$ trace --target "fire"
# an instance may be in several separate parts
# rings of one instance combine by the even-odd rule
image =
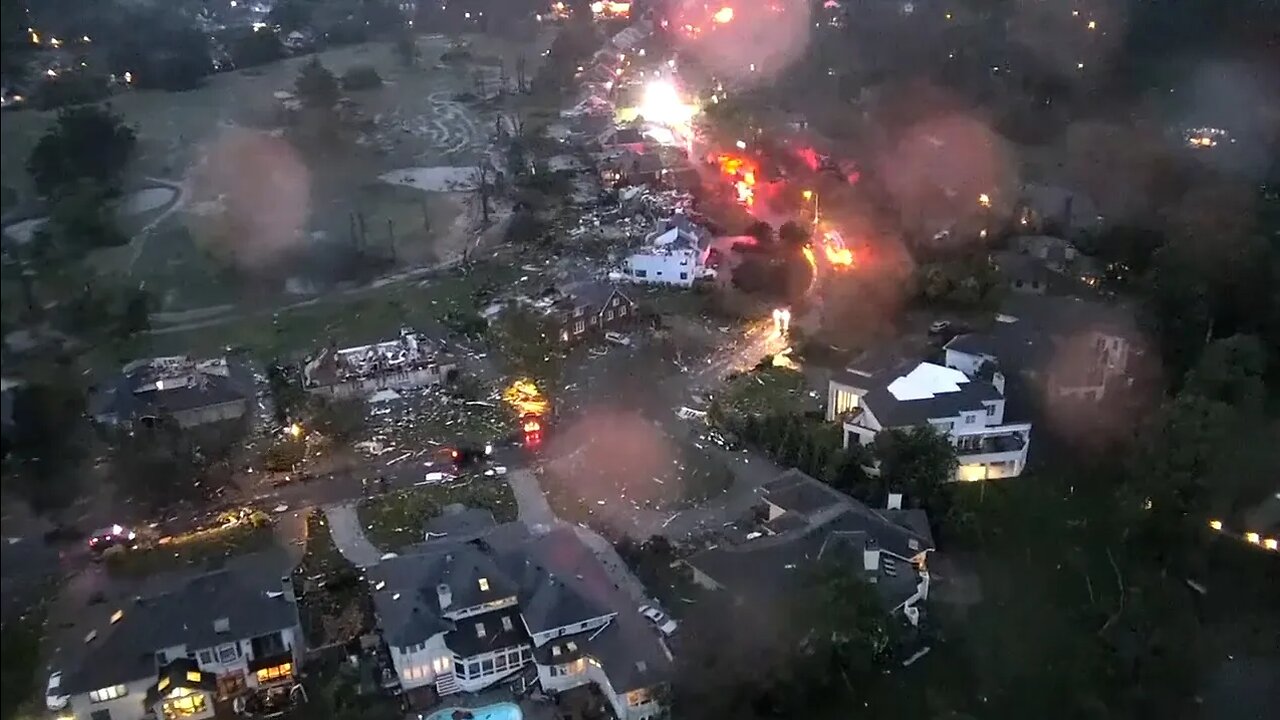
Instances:
[[[549,404],[535,383],[527,379],[517,379],[504,389],[502,395],[504,401],[521,417],[545,415],[549,408]]]
[[[812,147],[801,147],[796,151],[798,156],[811,171],[817,171],[821,164],[819,155]]]
[[[747,207],[753,207],[755,199],[755,188],[757,181],[757,171],[755,166],[749,159],[731,155],[720,155],[716,157],[716,161],[722,174],[732,179],[736,197],[739,203]]]
[[[823,233],[822,238],[822,244],[825,257],[834,267],[853,267],[855,264],[852,250],[845,246],[842,236],[834,230]]]
[[[665,80],[657,80],[647,84],[636,112],[647,121],[666,127],[681,138],[687,139],[693,137],[692,122],[700,110],[697,105],[687,102],[683,99],[678,89],[672,82]]]
[[[810,246],[807,245],[802,248],[802,252],[812,271],[815,275],[817,272],[817,265],[815,253]]]
[[[735,13],[732,7],[725,6],[716,11],[712,18],[715,23],[720,24],[726,24],[732,21],[734,18]]]

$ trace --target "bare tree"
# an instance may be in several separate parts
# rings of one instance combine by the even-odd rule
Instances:
[[[526,61],[524,55],[520,55],[516,61],[516,72],[517,92],[524,93],[528,91],[526,80]]]
[[[487,226],[490,221],[490,206],[491,180],[493,173],[493,168],[487,158],[483,158],[477,162],[476,171],[476,190],[479,197],[483,224]]]

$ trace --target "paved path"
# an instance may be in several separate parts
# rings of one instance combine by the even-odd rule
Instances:
[[[517,501],[519,518],[534,532],[545,531],[560,522],[550,507],[534,473],[529,468],[520,468],[510,472],[507,477]]]
[[[362,568],[377,564],[383,554],[368,540],[360,524],[354,502],[325,507],[325,513],[333,540],[341,554],[355,565]]]

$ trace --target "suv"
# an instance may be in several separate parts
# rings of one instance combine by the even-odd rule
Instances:
[[[677,623],[655,606],[646,604],[639,607],[640,614],[652,622],[662,635],[669,637],[677,630]]]

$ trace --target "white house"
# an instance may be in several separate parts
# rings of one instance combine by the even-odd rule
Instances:
[[[71,697],[59,717],[80,720],[140,720],[157,717],[205,718],[253,693],[288,694],[295,683],[296,671],[303,657],[303,635],[289,577],[281,578],[277,569],[248,563],[189,579],[167,592],[137,598],[118,608],[104,626],[87,634],[77,666],[63,669],[62,692]]]
[[[975,368],[972,374],[930,363],[920,362],[897,365],[883,370],[850,370],[835,374],[829,383],[827,419],[843,424],[845,448],[854,443],[869,445],[882,430],[929,426],[949,437],[955,445],[959,462],[956,479],[969,481],[1019,476],[1025,467],[1031,432],[1031,423],[1005,423],[1005,379],[999,372],[992,372],[987,380]]]
[[[655,691],[666,680],[672,657],[626,595],[615,588],[596,558],[571,529],[559,529],[533,537],[520,522],[498,526],[469,539],[434,540],[368,569],[379,626],[403,689],[412,696],[417,688],[432,687],[438,695],[480,691],[503,682],[523,688],[535,684],[552,693],[594,683],[621,720],[648,720],[660,714]]]
[[[640,283],[661,284],[689,287],[697,280],[712,272],[705,267],[709,246],[702,241],[695,227],[678,212],[667,224],[666,228],[652,234],[647,238],[643,247],[627,257],[623,264],[623,274],[631,281]]]

